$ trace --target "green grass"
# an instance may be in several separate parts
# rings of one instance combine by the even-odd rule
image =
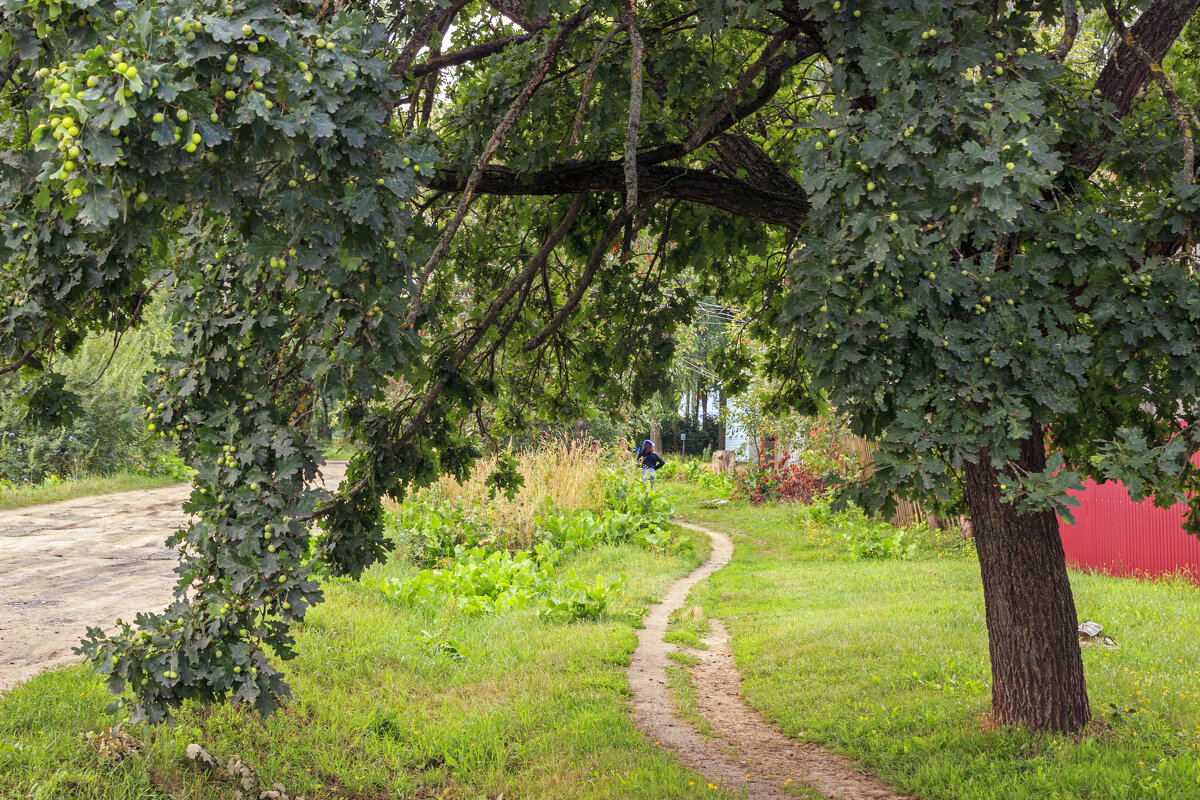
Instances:
[[[113,475],[86,477],[76,480],[66,480],[52,484],[45,483],[30,487],[0,490],[0,510],[12,509],[107,493],[155,488],[170,485],[178,482],[175,478],[127,473],[118,473]]]
[[[708,622],[700,606],[686,605],[670,615],[664,641],[678,645],[683,649],[668,653],[669,662],[666,666],[668,690],[680,717],[689,722],[704,736],[713,736],[713,729],[708,720],[699,712],[695,687],[691,677],[691,668],[700,661],[693,651],[707,649],[703,639],[709,632]]]
[[[325,603],[313,609],[297,636],[299,657],[286,666],[296,699],[267,720],[226,707],[184,709],[176,727],[155,730],[144,753],[113,766],[102,763],[78,738],[80,732],[111,724],[115,719],[104,710],[110,698],[99,680],[80,666],[45,674],[0,698],[0,798],[214,798],[232,796],[232,788],[192,771],[183,758],[187,743],[198,742],[215,755],[238,753],[266,779],[310,798],[452,797],[457,798],[666,798],[731,797],[702,788],[705,782],[641,736],[630,721],[626,667],[637,640],[628,616],[568,625],[540,621],[532,611],[466,618],[447,608],[426,611],[398,607],[359,583],[332,582]],[[672,580],[693,568],[708,551],[705,537],[693,535],[696,553],[670,558],[632,547],[602,547],[576,555],[563,564],[585,579],[625,573],[626,585],[612,612],[620,616],[656,600]],[[404,577],[413,568],[395,561],[372,569],[370,577]]]
[[[790,508],[774,505],[752,508],[742,501],[714,509],[699,509],[700,490],[679,484],[664,484],[686,519],[733,533],[736,547],[733,563],[696,588],[692,599],[729,626],[747,700],[792,737],[822,743],[859,761],[860,767],[925,800],[1044,800],[1048,798],[1200,798],[1200,590],[1183,580],[1142,581],[1071,572],[1080,619],[1099,621],[1121,646],[1118,650],[1083,649],[1095,724],[1083,736],[1067,737],[991,728],[985,721],[990,702],[990,677],[980,577],[971,544],[927,533],[913,560],[846,561],[846,543]]]

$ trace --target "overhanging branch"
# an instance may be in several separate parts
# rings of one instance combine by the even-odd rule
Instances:
[[[504,37],[460,50],[433,57],[413,67],[409,73],[415,77],[420,77],[444,69],[478,60],[500,52],[512,45],[519,44],[529,41],[535,36],[534,32]]]
[[[658,195],[666,199],[677,199],[713,207],[747,218],[792,229],[801,227],[807,218],[809,205],[802,192],[766,191],[742,180],[724,177],[701,171],[678,167],[638,164],[639,198]],[[571,194],[591,192],[622,193],[625,187],[624,164],[618,161],[563,164],[540,172],[522,174],[503,166],[490,166],[482,171],[476,189],[476,193],[506,196],[532,196]],[[440,172],[430,183],[430,189],[457,192],[465,188],[465,177]]]

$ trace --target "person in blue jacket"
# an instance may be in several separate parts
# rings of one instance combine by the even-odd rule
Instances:
[[[664,461],[659,455],[654,452],[654,446],[652,440],[646,439],[637,452],[637,457],[642,467],[642,472],[644,479],[648,479],[653,486],[656,470],[664,465]]]

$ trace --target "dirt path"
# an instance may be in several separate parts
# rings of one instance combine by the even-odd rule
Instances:
[[[175,554],[164,546],[164,539],[187,522],[181,507],[191,491],[186,483],[167,487],[94,496],[0,512],[0,691],[5,691],[47,669],[79,660],[72,652],[89,626],[110,626],[116,618],[132,619],[138,612],[165,608],[175,584]],[[334,489],[344,476],[345,462],[330,462],[325,469],[325,485]]]
[[[683,606],[693,586],[730,562],[734,547],[729,535],[697,526],[684,525],[710,536],[713,548],[709,559],[689,575],[671,584],[662,602],[648,613],[628,673],[635,700],[635,720],[644,733],[669,750],[711,782],[745,794],[751,800],[794,798],[808,787],[827,797],[843,800],[910,800],[869,775],[856,771],[847,761],[816,746],[791,739],[747,706],[741,698],[741,680],[728,645],[728,634],[719,620],[710,620],[712,631],[705,641],[707,650],[686,650],[700,660],[692,671],[698,709],[719,736],[704,737],[676,714],[667,689],[666,663],[675,646],[663,641],[670,614]]]

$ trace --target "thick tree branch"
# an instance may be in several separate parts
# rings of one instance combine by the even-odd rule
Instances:
[[[637,143],[640,126],[640,117],[642,101],[642,66],[644,46],[637,25],[635,0],[627,0],[625,23],[631,45],[630,66],[630,95],[624,157],[625,205],[626,210],[631,212],[636,208],[638,201],[637,163]]]
[[[1122,42],[1104,67],[1093,88],[1094,95],[1100,102],[1111,103],[1115,108],[1112,121],[1117,122],[1129,113],[1137,96],[1151,78],[1151,71],[1128,43]],[[1200,0],[1156,0],[1139,18],[1132,27],[1131,34],[1155,63],[1160,63],[1200,4]],[[1098,145],[1111,139],[1117,131],[1116,124],[1105,126],[1100,133],[1100,142],[1089,140],[1078,145],[1068,156],[1067,161],[1075,175],[1088,176],[1098,167],[1102,157]]]
[[[500,52],[512,45],[527,42],[535,36],[534,32],[504,37],[460,50],[430,58],[423,62],[412,67],[409,73],[415,77],[419,77],[451,67],[460,65],[478,60]]]
[[[1114,28],[1125,44],[1129,46],[1148,70],[1168,103],[1180,129],[1184,150],[1183,179],[1186,184],[1194,183],[1195,161],[1194,142],[1190,116],[1163,69],[1159,60],[1155,60],[1141,45],[1125,25],[1112,0],[1105,0],[1104,7]]]
[[[783,191],[768,192],[739,179],[723,177],[702,171],[670,166],[646,165],[639,163],[638,172],[639,195],[643,198],[653,194],[714,207],[740,216],[794,229],[804,225],[809,207],[803,192]],[[623,162],[607,161],[563,164],[537,173],[522,174],[505,167],[493,166],[483,170],[476,188],[477,193],[509,196],[526,196],[572,194],[582,192],[604,192],[619,193],[624,191]],[[460,176],[440,172],[431,182],[430,188],[446,191],[461,191],[466,183]]]
[[[467,4],[470,0],[456,0],[449,7],[431,10],[421,21],[414,30],[400,55],[389,67],[389,74],[396,76],[402,75],[408,71],[420,51],[426,47],[435,30],[443,29]]]
[[[1077,37],[1079,25],[1079,18],[1075,0],[1063,0],[1064,18],[1064,30],[1063,35],[1055,49],[1049,57],[1058,64],[1063,63],[1073,47]]]
[[[526,31],[534,32],[550,26],[551,20],[547,18],[531,19],[529,14],[525,0],[486,0],[487,4]]]
[[[790,173],[782,167],[749,137],[742,134],[732,132],[723,134],[717,138],[714,148],[719,158],[718,169],[730,176],[737,176],[755,189],[766,194],[803,196],[803,189]]]

